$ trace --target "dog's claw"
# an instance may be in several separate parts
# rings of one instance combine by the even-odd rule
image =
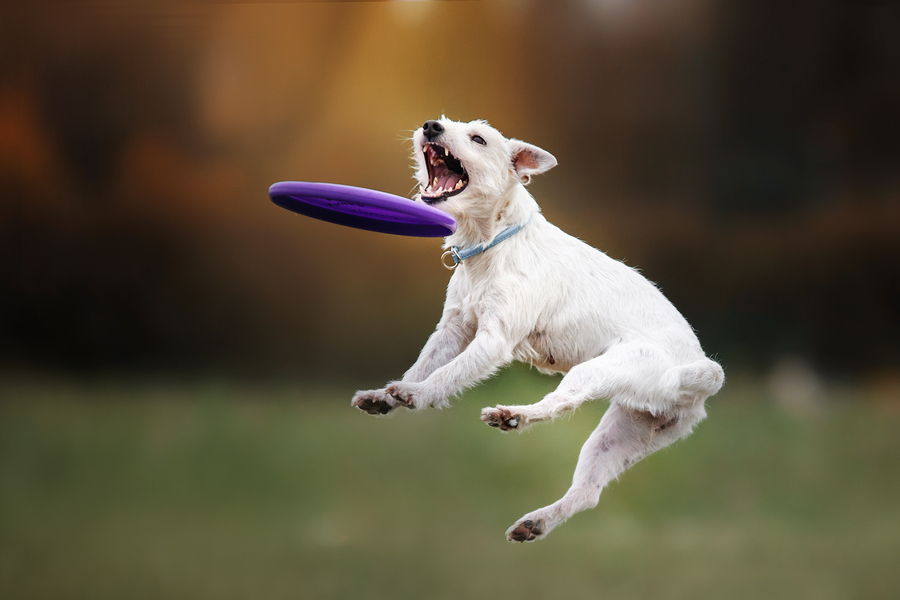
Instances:
[[[412,394],[399,388],[398,383],[385,389],[386,393],[390,395],[398,405],[411,409],[415,407],[415,402]]]
[[[524,424],[524,418],[520,415],[515,415],[506,408],[498,407],[491,409],[483,409],[481,419],[490,426],[506,431],[513,429],[518,429],[520,424]]]
[[[414,408],[414,403],[412,398],[405,398],[398,394],[391,394],[392,398],[396,401],[398,405],[408,408]]]
[[[525,520],[510,530],[508,534],[508,540],[512,542],[530,542],[535,540],[539,537],[543,535],[545,523],[543,519],[538,519],[536,522],[531,520]]]

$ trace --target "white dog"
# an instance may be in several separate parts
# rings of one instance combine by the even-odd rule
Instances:
[[[531,144],[504,137],[484,121],[456,122],[443,118],[425,123],[412,137],[420,192],[416,200],[446,211],[456,219],[459,229],[445,240],[445,262],[455,269],[449,283],[442,318],[415,363],[402,378],[382,389],[357,392],[351,404],[370,414],[384,414],[398,406],[417,409],[446,405],[449,399],[517,359],[546,372],[565,374],[556,390],[535,404],[484,408],[481,418],[489,425],[504,430],[522,430],[538,422],[551,420],[591,399],[608,399],[612,404],[581,450],[571,487],[559,501],[525,515],[506,532],[510,542],[538,540],[575,513],[596,506],[602,489],[630,465],[686,435],[705,417],[704,401],[720,389],[725,378],[721,366],[706,357],[691,326],[654,285],[633,269],[561,231],[545,219],[525,186],[533,175],[543,173],[558,164],[551,154]]]

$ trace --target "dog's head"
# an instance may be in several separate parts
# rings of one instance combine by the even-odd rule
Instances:
[[[508,139],[485,122],[478,120],[466,123],[456,122],[443,118],[427,121],[413,136],[414,152],[417,168],[416,177],[420,185],[420,199],[427,204],[439,207],[455,216],[469,211],[473,202],[484,204],[484,199],[501,199],[514,187],[529,183],[531,176],[545,172],[558,163],[553,155],[533,145],[514,139]]]

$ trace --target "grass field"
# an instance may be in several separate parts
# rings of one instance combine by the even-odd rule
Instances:
[[[597,402],[571,417],[523,434],[502,434],[477,420],[481,406],[537,400],[556,380],[515,368],[458,399],[452,409],[375,420],[348,407],[353,386],[245,385],[212,382],[189,384],[79,383],[30,380],[0,384],[0,598],[133,599],[327,598],[507,598],[875,599],[900,598],[900,413],[849,394],[831,398],[816,415],[800,418],[785,412],[752,385],[732,382],[709,405],[709,416],[692,437],[636,465],[605,491],[597,509],[578,515],[537,544],[511,545],[503,531],[524,513],[557,499],[567,488],[579,448],[606,408]]]

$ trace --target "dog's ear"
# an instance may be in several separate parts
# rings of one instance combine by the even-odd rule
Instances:
[[[538,147],[516,139],[512,139],[507,143],[510,150],[512,167],[522,184],[529,184],[532,175],[542,174],[557,165],[557,160],[553,155]]]

